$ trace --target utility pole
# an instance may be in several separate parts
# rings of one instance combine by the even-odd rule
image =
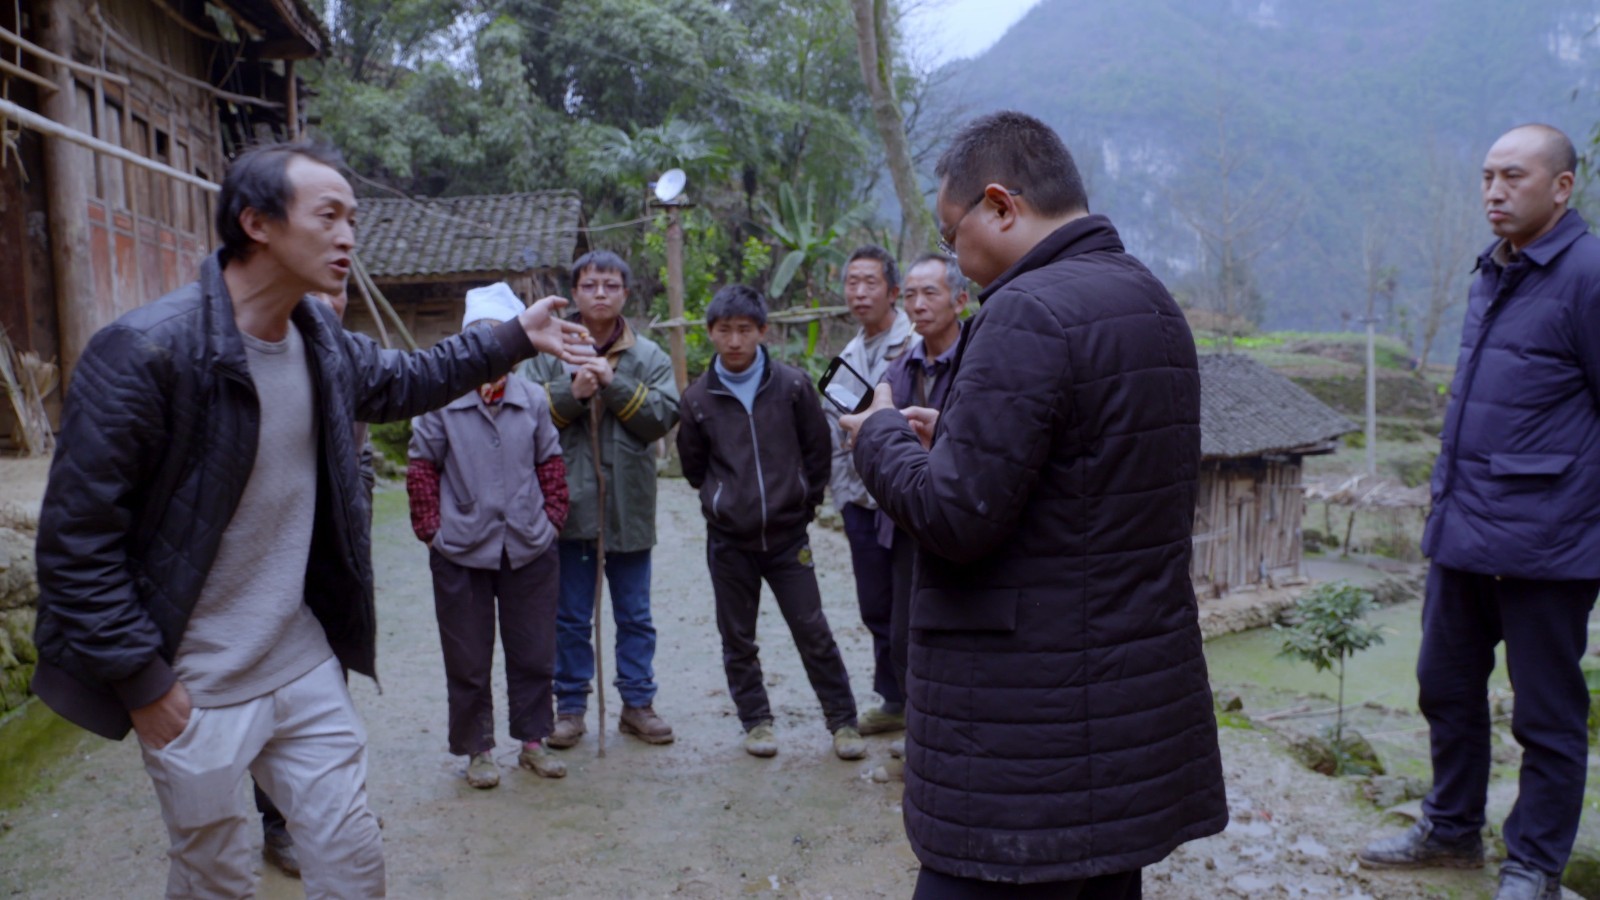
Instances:
[[[1365,462],[1367,475],[1376,475],[1376,429],[1375,326],[1376,322],[1373,306],[1373,294],[1369,291],[1367,314],[1365,319],[1366,331],[1366,385],[1365,408],[1366,416],[1365,439]]]
[[[680,216],[681,204],[666,204],[667,220],[665,243],[667,270],[667,290],[670,315],[674,323],[670,328],[669,344],[675,379],[680,394],[688,386],[685,338],[684,311],[685,294],[683,257],[684,239]]]
[[[663,173],[650,187],[655,198],[651,206],[665,209],[667,217],[665,244],[667,268],[667,287],[670,318],[669,346],[676,384],[680,394],[688,386],[684,315],[685,288],[684,281],[684,239],[680,211],[689,206],[683,193],[688,179],[682,170],[674,168]]]

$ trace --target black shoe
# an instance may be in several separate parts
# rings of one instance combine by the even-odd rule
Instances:
[[[1481,835],[1475,834],[1453,843],[1448,843],[1432,837],[1433,823],[1424,815],[1412,827],[1402,834],[1373,842],[1358,852],[1358,860],[1367,867],[1406,869],[1436,867],[1461,868],[1481,868],[1484,864],[1484,853]]]
[[[1558,877],[1548,875],[1514,861],[1508,861],[1501,866],[1499,886],[1494,900],[1559,900],[1562,896],[1562,887]]]
[[[289,877],[301,878],[301,871],[292,837],[281,827],[265,829],[262,855],[263,859]]]

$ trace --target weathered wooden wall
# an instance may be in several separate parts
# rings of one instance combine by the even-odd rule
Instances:
[[[120,161],[98,156],[87,178],[89,236],[97,321],[101,325],[196,278],[200,262],[211,249],[210,193]],[[214,98],[206,91],[168,78],[109,39],[102,43],[98,29],[80,27],[75,34],[79,61],[98,62],[103,52],[106,69],[128,77],[130,85],[106,84],[100,97],[93,84],[78,78],[75,126],[80,130],[154,160],[210,180],[218,180],[225,167]],[[209,55],[218,47],[176,26],[147,0],[102,0],[103,20],[147,56],[182,74],[204,80],[210,79]]]
[[[18,351],[33,351],[48,361],[56,356],[59,341],[48,228],[42,137],[30,130],[12,128],[15,143],[11,150],[0,150],[0,323]],[[16,420],[10,404],[0,397],[0,448],[15,448]],[[38,88],[22,79],[11,79],[9,98],[29,108],[38,108]],[[0,27],[17,32],[16,10],[11,4],[0,4]],[[46,398],[46,408],[53,421],[59,418],[60,390]],[[4,58],[15,62],[14,51]]]
[[[1220,595],[1238,587],[1258,584],[1270,579],[1299,575],[1302,556],[1301,528],[1304,500],[1299,457],[1280,459],[1209,461],[1202,464],[1194,531],[1194,551],[1191,572],[1197,591],[1203,595]]]

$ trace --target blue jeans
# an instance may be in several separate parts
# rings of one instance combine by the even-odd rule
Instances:
[[[560,594],[557,616],[557,649],[554,684],[558,714],[582,714],[596,669],[591,624],[595,614],[594,601],[597,561],[594,541],[562,541],[558,541],[560,557]],[[615,627],[615,685],[627,707],[651,706],[657,690],[652,667],[657,638],[650,610],[651,550],[624,553],[607,552],[605,577],[610,589]]]

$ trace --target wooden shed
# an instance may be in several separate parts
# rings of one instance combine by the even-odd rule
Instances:
[[[319,56],[327,42],[321,25],[304,0],[22,0],[0,6],[0,175],[0,323],[14,347],[60,366],[67,375],[89,336],[118,316],[191,280],[213,245],[211,219],[217,183],[230,157],[249,141],[295,136],[299,121],[294,60]],[[0,391],[0,441],[15,436],[11,405]],[[45,403],[52,422],[59,412],[59,389]]]
[[[588,249],[580,197],[575,191],[555,190],[488,196],[468,196],[422,200],[361,197],[359,203],[359,256],[369,275],[421,347],[459,332],[467,289],[505,280],[527,302],[553,294],[565,295],[570,262]],[[381,336],[368,307],[353,281],[346,326],[375,337]]]
[[[1249,357],[1229,354],[1200,356],[1202,458],[1194,533],[1194,551],[1191,573],[1199,596],[1219,596],[1244,585],[1270,585],[1274,579],[1301,575],[1302,548],[1301,527],[1304,508],[1303,457],[1334,452],[1342,435],[1357,430],[1355,425],[1284,376]]]

